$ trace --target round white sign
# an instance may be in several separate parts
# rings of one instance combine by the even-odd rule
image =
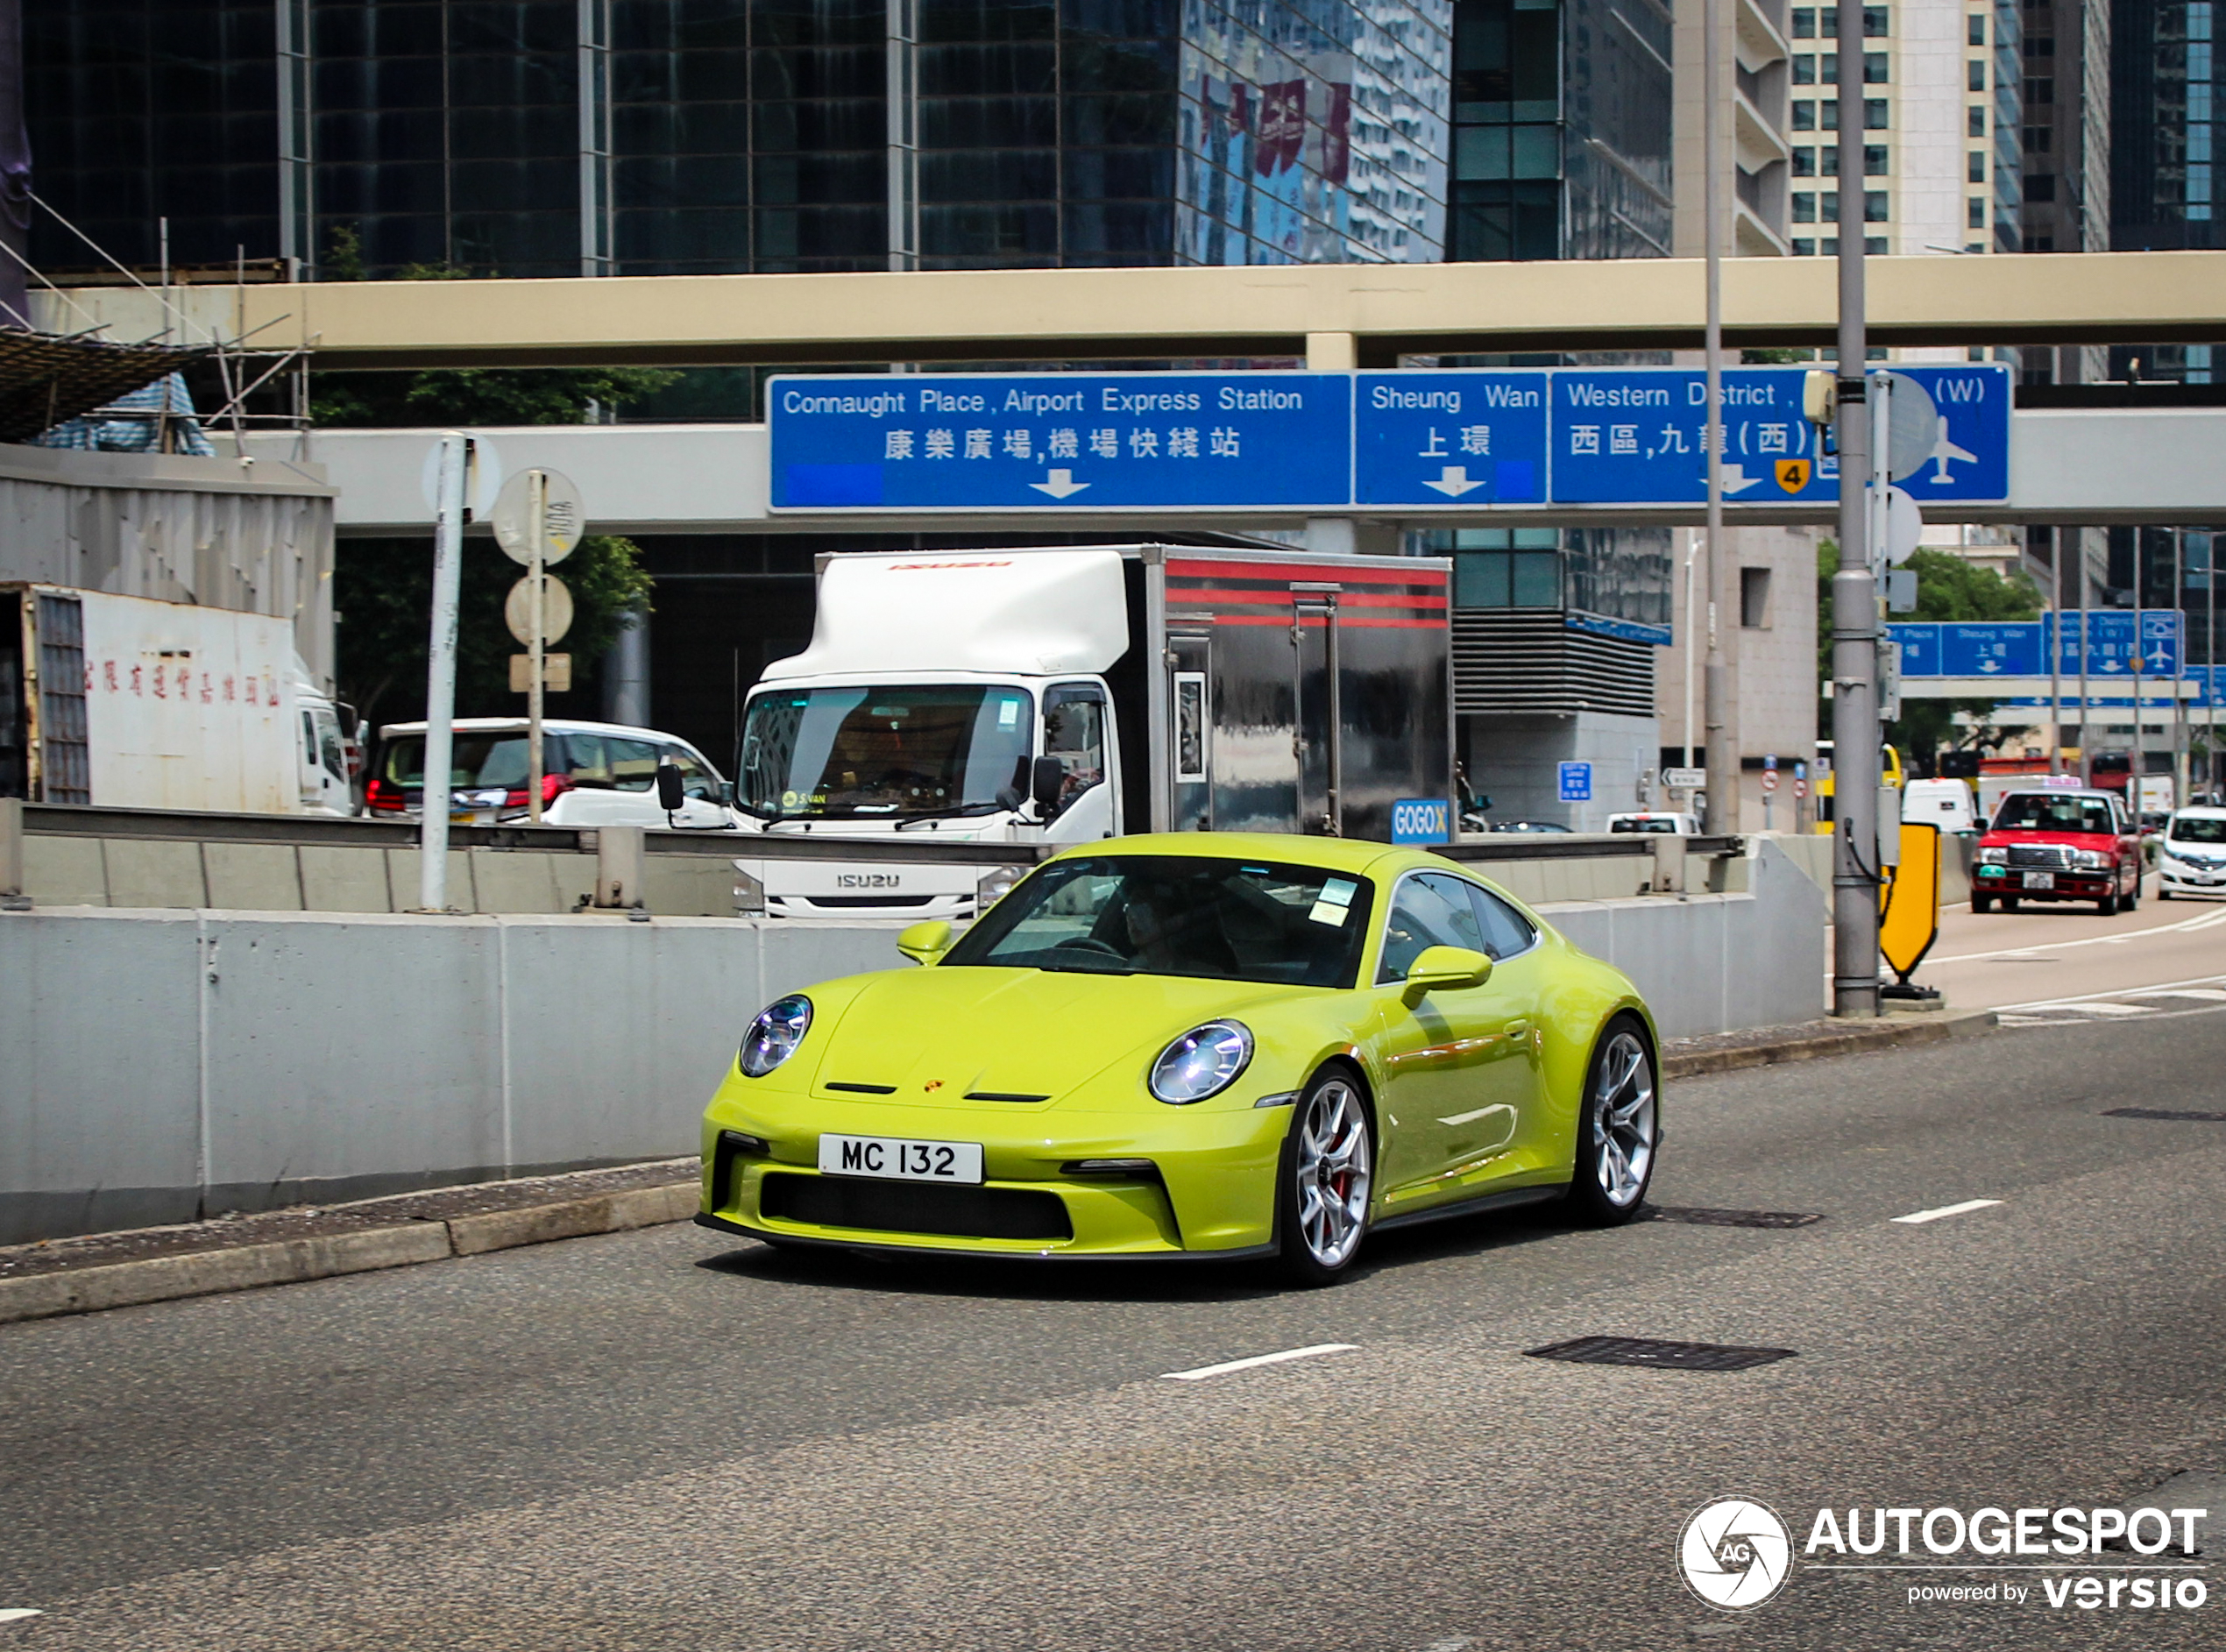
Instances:
[[[545,575],[546,587],[543,606],[543,645],[553,643],[568,633],[574,620],[574,603],[565,584],[554,575]],[[531,582],[529,578],[518,580],[506,598],[505,620],[514,638],[530,649],[533,641],[531,621]]]
[[[545,562],[552,564],[564,559],[577,545],[585,526],[584,507],[577,489],[562,473],[544,470],[540,472],[546,479],[543,509]],[[496,539],[505,553],[521,564],[530,562],[532,527],[529,505],[532,470],[514,473],[503,485],[493,507],[492,524]]]

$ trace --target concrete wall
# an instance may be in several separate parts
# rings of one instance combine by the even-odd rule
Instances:
[[[750,1015],[778,994],[858,970],[896,967],[895,925],[827,925],[663,917],[641,924],[616,915],[437,917],[81,908],[0,915],[0,1244],[691,1152],[697,1120]],[[1822,1010],[1822,895],[1790,862],[1764,848],[1739,894],[1547,904],[1550,921],[1634,975],[1670,1035],[1812,1017]]]
[[[1475,714],[1460,717],[1461,750],[1471,787],[1492,799],[1489,818],[1496,822],[1530,819],[1565,825],[1576,832],[1605,832],[1609,813],[1638,810],[1640,776],[1656,768],[1662,737],[1656,719],[1587,711],[1567,716],[1539,714]],[[1592,763],[1592,801],[1566,804],[1558,798],[1558,764],[1565,760]],[[1663,806],[1657,787],[1655,806]]]

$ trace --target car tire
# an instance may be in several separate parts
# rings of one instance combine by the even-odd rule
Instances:
[[[2173,894],[2169,888],[2160,883],[2156,897],[2159,902],[2173,899]]]
[[[1661,1142],[1658,1062],[1649,1033],[1637,1017],[1616,1016],[1602,1031],[1587,1068],[1584,1094],[1578,1117],[1572,1176],[1564,1202],[1568,1216],[1581,1226],[1608,1227],[1631,1223],[1642,1209]]]
[[[1373,1124],[1358,1076],[1344,1066],[1329,1066],[1315,1074],[1295,1105],[1277,1172],[1276,1224],[1283,1271],[1301,1286],[1320,1287],[1335,1283],[1348,1273],[1367,1232],[1376,1150]]]
[[[2115,916],[2120,909],[2120,898],[2114,890],[2111,894],[2098,898],[2095,903],[2098,914],[2104,917]]]
[[[2005,912],[2014,913],[2020,911],[2020,903],[2018,897],[2005,896],[2001,898],[2002,910]]]
[[[1970,910],[1974,913],[1988,913],[1992,911],[1995,903],[1993,898],[1989,897],[1974,896],[1970,900]]]
[[[2130,890],[2122,900],[2121,910],[2129,912],[2137,910],[2140,897],[2141,883],[2141,876],[2137,871]]]

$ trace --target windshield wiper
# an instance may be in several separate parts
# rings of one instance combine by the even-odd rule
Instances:
[[[995,802],[975,802],[906,816],[896,821],[896,829],[900,831],[908,826],[922,821],[996,812],[1009,806]]]

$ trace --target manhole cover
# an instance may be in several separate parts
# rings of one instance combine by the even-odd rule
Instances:
[[[1729,1371],[1747,1369],[1797,1356],[1795,1350],[1607,1336],[1588,1336],[1524,1351],[1527,1357],[1584,1363],[1698,1371]]]
[[[2226,1112],[2158,1110],[2135,1107],[2125,1107],[2104,1110],[2103,1117],[2109,1117],[2170,1121],[2226,1123]]]
[[[1790,1229],[1811,1225],[1824,1219],[1820,1214],[1649,1206],[1642,1219],[1689,1224],[1766,1229]]]

